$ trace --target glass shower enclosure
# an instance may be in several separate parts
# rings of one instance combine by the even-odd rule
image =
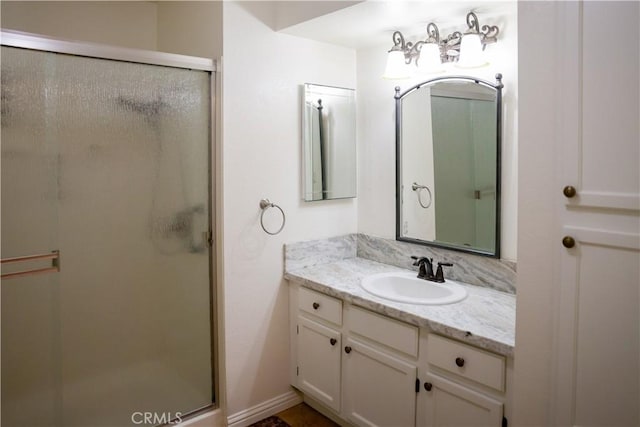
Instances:
[[[214,402],[212,249],[211,244],[211,134],[213,65],[181,67],[90,57],[6,45],[3,37],[1,72],[1,248],[2,426],[116,426],[162,424],[175,421]]]

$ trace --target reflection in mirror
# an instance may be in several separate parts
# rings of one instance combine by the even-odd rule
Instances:
[[[497,84],[473,78],[461,77],[449,77],[434,79],[420,84],[400,94],[400,89],[396,87],[397,199],[397,239],[491,256],[499,258],[500,166],[500,152],[501,76],[497,75]]]
[[[311,84],[304,84],[303,136],[303,200],[312,201],[356,197],[356,134],[355,111],[355,90]]]

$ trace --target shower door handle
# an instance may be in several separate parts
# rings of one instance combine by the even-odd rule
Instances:
[[[38,268],[8,273],[4,273],[0,274],[0,278],[5,279],[21,277],[26,276],[60,271],[60,252],[57,250],[47,254],[40,254],[9,258],[1,259],[0,264],[9,264],[45,260],[51,260],[51,267]]]
[[[202,232],[204,243],[205,241],[206,246],[211,247],[213,246],[213,234],[211,230],[207,231]]]

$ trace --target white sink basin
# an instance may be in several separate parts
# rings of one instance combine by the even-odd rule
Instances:
[[[403,273],[396,272],[377,274],[365,277],[361,284],[364,290],[379,297],[398,302],[427,305],[438,305],[454,303],[463,300],[467,295],[467,290],[461,285],[454,281],[446,280],[445,283],[438,283],[416,278],[418,273]]]

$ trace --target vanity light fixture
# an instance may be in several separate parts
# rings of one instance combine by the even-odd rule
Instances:
[[[451,62],[460,67],[467,68],[483,66],[488,63],[484,57],[483,52],[487,44],[495,43],[500,29],[496,26],[484,25],[480,27],[478,19],[474,12],[469,12],[466,17],[468,29],[463,33],[456,31],[441,39],[437,25],[433,22],[427,25],[427,39],[414,42],[407,42],[400,31],[395,31],[392,36],[394,44],[388,53],[386,69],[383,77],[389,79],[399,79],[409,77],[416,72],[422,74],[438,72],[443,70],[443,63]],[[415,70],[411,66],[412,62],[416,66]]]

